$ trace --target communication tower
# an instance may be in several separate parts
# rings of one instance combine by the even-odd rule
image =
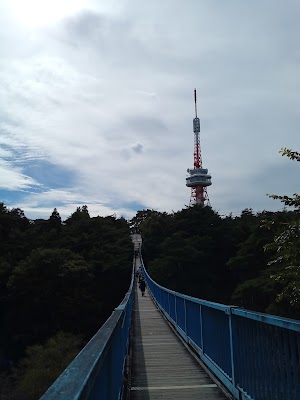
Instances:
[[[186,186],[191,187],[191,191],[190,206],[197,204],[206,205],[210,205],[210,204],[207,192],[207,186],[210,186],[212,184],[211,179],[211,175],[208,174],[208,169],[202,168],[202,162],[200,140],[200,120],[197,115],[197,98],[196,89],[194,89],[195,114],[195,118],[193,120],[194,142],[194,169],[188,169],[187,171],[189,175],[186,179]]]

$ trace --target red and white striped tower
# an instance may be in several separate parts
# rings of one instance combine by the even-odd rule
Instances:
[[[197,115],[197,101],[196,88],[194,91],[195,113],[195,118],[193,119],[194,141],[194,169],[189,169],[186,171],[190,174],[186,179],[186,186],[191,187],[191,191],[190,206],[197,204],[206,205],[210,205],[206,187],[211,185],[211,175],[208,174],[208,170],[202,167],[202,162],[200,140],[200,120]]]

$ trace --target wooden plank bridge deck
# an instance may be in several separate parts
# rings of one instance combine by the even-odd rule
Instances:
[[[134,328],[132,354],[133,359],[132,364],[132,370],[130,396],[130,400],[153,400],[162,399],[167,400],[171,399],[190,400],[224,400],[228,399],[204,370],[184,346],[169,326],[153,302],[147,291],[144,297],[141,296],[141,292],[137,289],[134,313]]]

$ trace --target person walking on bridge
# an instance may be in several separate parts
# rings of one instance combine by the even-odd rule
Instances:
[[[144,279],[143,278],[140,280],[139,287],[140,288],[143,298],[145,294],[145,292],[146,284]]]

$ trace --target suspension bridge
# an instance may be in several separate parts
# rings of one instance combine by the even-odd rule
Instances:
[[[239,308],[194,298],[167,289],[154,282],[146,271],[140,254],[141,240],[140,235],[132,235],[135,252],[130,287],[122,302],[114,311],[107,321],[42,397],[41,400],[139,400],[173,399],[190,400],[223,400],[227,399],[246,400],[300,400],[300,321],[253,312]],[[138,288],[135,275],[136,269],[141,269],[147,284],[146,296],[142,297]]]

